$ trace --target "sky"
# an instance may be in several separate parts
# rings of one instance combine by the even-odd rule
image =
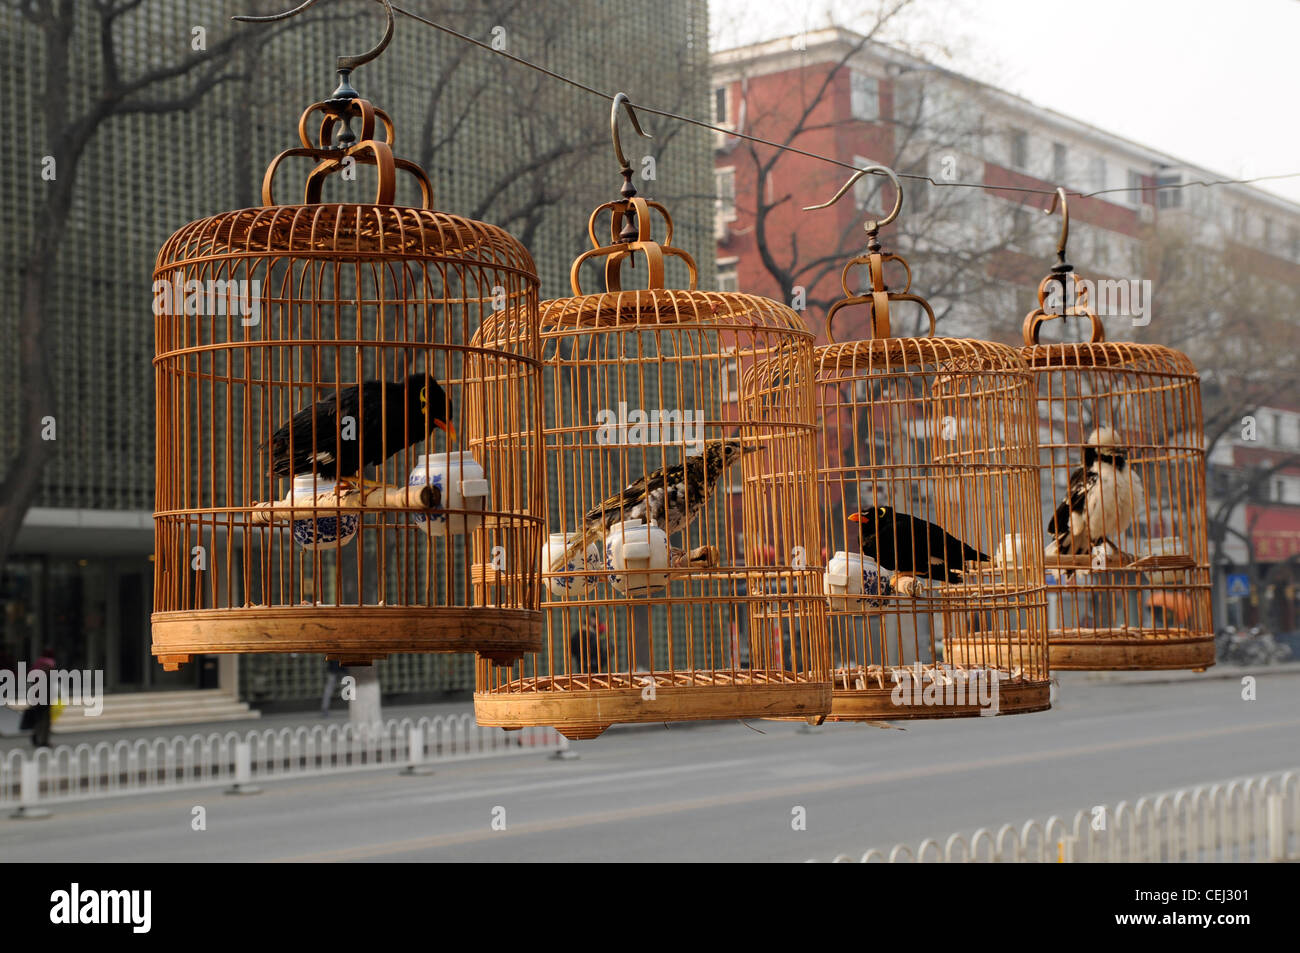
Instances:
[[[935,62],[1022,96],[1034,102],[1233,179],[1300,171],[1300,0],[1091,0],[914,0],[911,8],[883,36]],[[866,31],[875,21],[880,0],[709,0],[713,49],[835,25]],[[1299,176],[1258,183],[1257,187],[1300,202]]]

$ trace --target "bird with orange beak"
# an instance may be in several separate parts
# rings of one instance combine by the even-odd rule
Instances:
[[[272,475],[289,476],[314,473],[322,481],[360,475],[364,466],[376,466],[415,443],[428,439],[435,429],[442,429],[452,443],[456,438],[451,401],[437,381],[423,374],[416,374],[395,382],[370,381],[347,387],[299,411],[273,434],[269,442]]]

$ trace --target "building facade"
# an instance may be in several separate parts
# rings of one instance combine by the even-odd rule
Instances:
[[[885,249],[904,255],[913,270],[913,289],[935,307],[940,335],[980,337],[1019,345],[1024,316],[1036,306],[1037,284],[1054,263],[1060,220],[1043,216],[1049,197],[1016,189],[1107,193],[1070,199],[1069,263],[1110,295],[1104,303],[1107,339],[1163,343],[1186,351],[1202,371],[1207,424],[1209,511],[1216,585],[1215,620],[1260,620],[1284,632],[1300,628],[1292,567],[1300,552],[1300,420],[1285,373],[1274,367],[1272,381],[1257,381],[1261,355],[1239,338],[1287,337],[1300,327],[1300,205],[1249,185],[1196,186],[1225,177],[842,29],[833,28],[713,53],[712,118],[720,126],[854,164],[881,164],[932,180],[905,179],[903,215],[881,234]],[[894,196],[875,176],[858,182],[853,196],[826,210],[802,211],[831,197],[848,178],[849,170],[715,133],[715,226],[719,288],[771,295],[798,307],[824,343],[822,314],[841,295],[840,267],[865,248],[862,221],[885,213]],[[865,332],[865,308],[837,317],[836,340],[848,340]],[[1251,576],[1254,589],[1245,597],[1228,592],[1229,577]],[[1213,541],[1216,512],[1228,531],[1217,553]],[[922,326],[895,318],[895,333],[919,332]]]
[[[283,29],[229,22],[231,13],[273,13],[267,3],[147,0],[111,26],[120,71],[127,80],[190,55],[199,39],[214,44],[229,31],[268,31],[264,42],[242,44],[229,57],[231,74],[189,109],[112,116],[101,124],[81,161],[67,235],[59,248],[48,318],[54,325],[57,447],[0,581],[0,653],[30,659],[48,645],[63,665],[104,670],[109,693],[217,686],[255,702],[318,698],[324,662],[321,657],[247,656],[239,664],[197,660],[177,673],[165,674],[149,655],[152,578],[154,458],[152,271],[159,245],[183,223],[221,211],[257,204],[262,171],[277,152],[295,144],[298,114],[334,90],[334,57],[374,43],[383,21],[370,2],[321,6]],[[543,297],[568,295],[569,262],[586,247],[585,223],[591,207],[616,196],[620,181],[608,136],[608,105],[597,98],[401,17],[389,50],[353,75],[359,91],[394,118],[397,152],[424,165],[434,183],[436,208],[498,224],[524,240],[539,267]],[[582,82],[702,117],[708,108],[707,9],[706,0],[667,0],[662,4],[544,0],[506,18],[444,3],[422,13]],[[23,380],[15,347],[24,250],[42,227],[42,165],[53,133],[42,126],[40,102],[51,93],[46,34],[13,4],[0,8],[0,74],[13,114],[31,120],[12,173],[0,178],[0,417],[0,468],[7,467],[17,445],[17,396]],[[657,136],[644,151],[656,159],[642,193],[672,202],[681,246],[697,250],[705,280],[712,281],[710,154],[708,135],[690,126],[661,130],[649,121]],[[103,25],[93,4],[77,4],[64,89],[73,116],[89,111],[107,82],[100,44]],[[472,689],[474,660],[467,656],[411,656],[380,663],[385,692],[422,693]],[[145,91],[154,99],[186,89],[184,76]],[[286,183],[276,194],[284,202],[300,185]]]

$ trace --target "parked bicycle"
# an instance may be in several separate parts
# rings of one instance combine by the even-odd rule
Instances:
[[[1289,659],[1292,653],[1289,646],[1279,642],[1272,633],[1260,626],[1253,626],[1248,629],[1242,629],[1229,625],[1215,634],[1216,658],[1221,663],[1240,666],[1254,666],[1278,664]]]

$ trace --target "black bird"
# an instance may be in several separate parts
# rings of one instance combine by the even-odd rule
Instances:
[[[887,506],[879,506],[850,515],[848,520],[861,523],[861,553],[874,559],[883,569],[918,576],[923,576],[942,582],[959,583],[963,581],[960,571],[967,561],[988,562],[988,557],[930,522],[904,513],[900,513]]]
[[[368,381],[348,387],[300,411],[274,433],[270,441],[271,473],[284,477],[315,472],[321,480],[359,475],[365,466],[381,465],[387,458],[428,437],[435,428],[444,430],[452,441],[457,434],[449,419],[453,415],[450,400],[437,382],[420,373],[395,382]]]
[[[1144,491],[1140,478],[1128,467],[1127,452],[1116,433],[1107,426],[1093,431],[1086,440],[1083,453],[1084,463],[1069,476],[1066,497],[1058,506],[1046,529],[1053,537],[1045,551],[1045,556],[1089,554],[1095,546],[1108,542],[1118,550],[1118,540],[1129,527],[1144,504]],[[1064,574],[1069,579],[1074,573],[1068,569]]]
[[[583,531],[566,548],[565,553],[553,561],[551,571],[559,571],[593,541],[602,538],[615,523],[638,518],[665,531],[670,537],[686,528],[701,510],[720,479],[741,456],[759,448],[743,445],[738,437],[706,440],[703,452],[689,457],[683,462],[647,474],[590,510],[583,518]]]

